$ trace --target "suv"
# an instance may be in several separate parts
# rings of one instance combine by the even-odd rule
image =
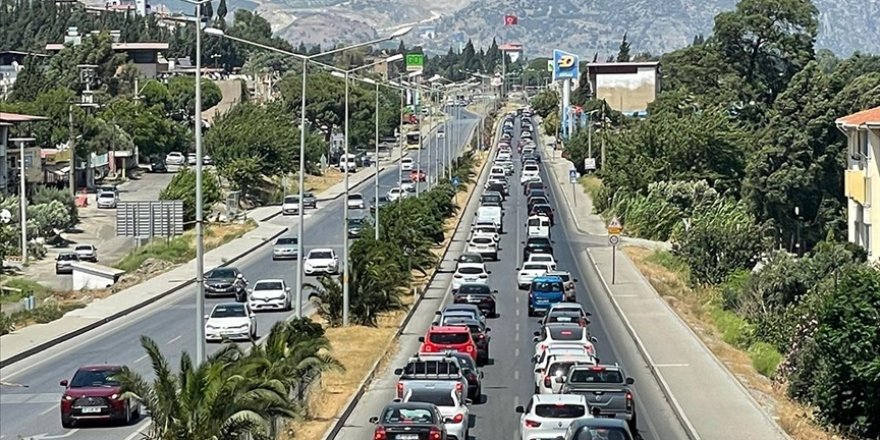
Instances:
[[[402,398],[406,394],[408,383],[415,381],[451,381],[456,383],[457,390],[463,395],[468,385],[468,380],[460,366],[460,361],[450,352],[444,353],[422,353],[410,358],[405,366],[394,370],[394,374],[399,376],[396,386],[396,398]]]
[[[478,365],[484,365],[488,363],[491,337],[489,336],[490,328],[486,327],[484,323],[476,319],[461,317],[449,317],[441,324],[445,326],[461,326],[466,327],[470,330],[472,339],[474,340],[477,354],[477,361]]]
[[[582,419],[592,419],[589,406],[584,396],[565,394],[533,395],[526,406],[516,406],[516,412],[522,414],[520,422],[520,440],[533,440],[558,438],[563,435],[572,421]]]
[[[631,387],[634,383],[633,379],[628,377],[618,365],[598,365],[594,366],[578,365],[569,369],[568,373],[564,378],[560,378],[564,384],[561,389],[562,394],[580,394],[586,396],[594,410],[598,409],[598,415],[619,419],[626,420],[631,430],[636,431],[637,420],[633,394]]]
[[[72,274],[73,270],[72,263],[80,260],[77,254],[73,252],[65,252],[60,254],[56,257],[55,270],[56,274]]]
[[[98,262],[97,253],[97,248],[93,245],[89,244],[87,245],[77,245],[74,250],[78,257],[82,261],[88,261],[96,263]]]
[[[79,420],[88,420],[119,421],[129,425],[140,420],[141,408],[139,402],[135,399],[122,397],[121,385],[117,377],[122,370],[122,366],[98,365],[80,367],[69,381],[65,380],[60,381],[60,385],[65,388],[60,404],[61,414],[61,423],[64,428],[72,428]]]
[[[420,350],[421,353],[431,353],[444,352],[447,350],[452,350],[471,355],[475,360],[479,360],[475,342],[473,339],[469,328],[465,326],[437,326],[429,329],[426,335],[418,339],[422,344]]]

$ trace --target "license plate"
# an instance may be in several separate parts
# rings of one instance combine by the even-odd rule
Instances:
[[[102,408],[100,407],[83,407],[81,410],[82,413],[87,414],[100,413]]]
[[[400,434],[396,436],[396,440],[418,440],[419,436],[416,434]]]

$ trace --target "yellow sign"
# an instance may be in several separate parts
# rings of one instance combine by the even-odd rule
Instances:
[[[607,226],[607,230],[610,235],[618,235],[623,231],[622,225],[619,219],[615,215],[609,222]]]
[[[559,59],[558,63],[559,67],[565,69],[569,68],[573,66],[575,62],[575,57],[570,55],[564,55],[559,58]]]

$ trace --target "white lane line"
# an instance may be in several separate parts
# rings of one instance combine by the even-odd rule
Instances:
[[[39,413],[39,416],[44,416],[48,414],[53,411],[58,409],[57,405],[54,405]]]
[[[182,335],[178,335],[167,342],[167,344],[171,344],[181,339],[182,337]]]
[[[520,350],[521,349],[517,348],[515,350],[515,358],[518,358],[520,354]]]
[[[518,307],[516,310],[516,315],[518,318],[521,314],[521,311]]]
[[[515,370],[514,373],[514,380],[517,381],[519,380],[519,370]]]
[[[660,368],[669,367],[689,367],[689,364],[680,363],[678,364],[654,364],[655,367],[662,367]]]
[[[147,359],[148,357],[149,356],[145,354],[134,361],[136,363],[138,363],[142,361]]]
[[[515,331],[518,332],[520,331],[520,323],[517,322],[515,325]]]

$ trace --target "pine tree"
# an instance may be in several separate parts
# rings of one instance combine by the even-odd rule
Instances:
[[[226,16],[228,12],[226,0],[220,0],[217,11],[217,15],[218,21],[225,21]]]
[[[702,34],[698,34],[696,35],[695,35],[693,40],[692,43],[693,46],[699,46],[703,44],[704,44],[705,40],[704,36]]]
[[[622,39],[616,61],[619,62],[628,62],[631,60],[630,49],[630,44],[627,40],[627,33],[625,33]]]

